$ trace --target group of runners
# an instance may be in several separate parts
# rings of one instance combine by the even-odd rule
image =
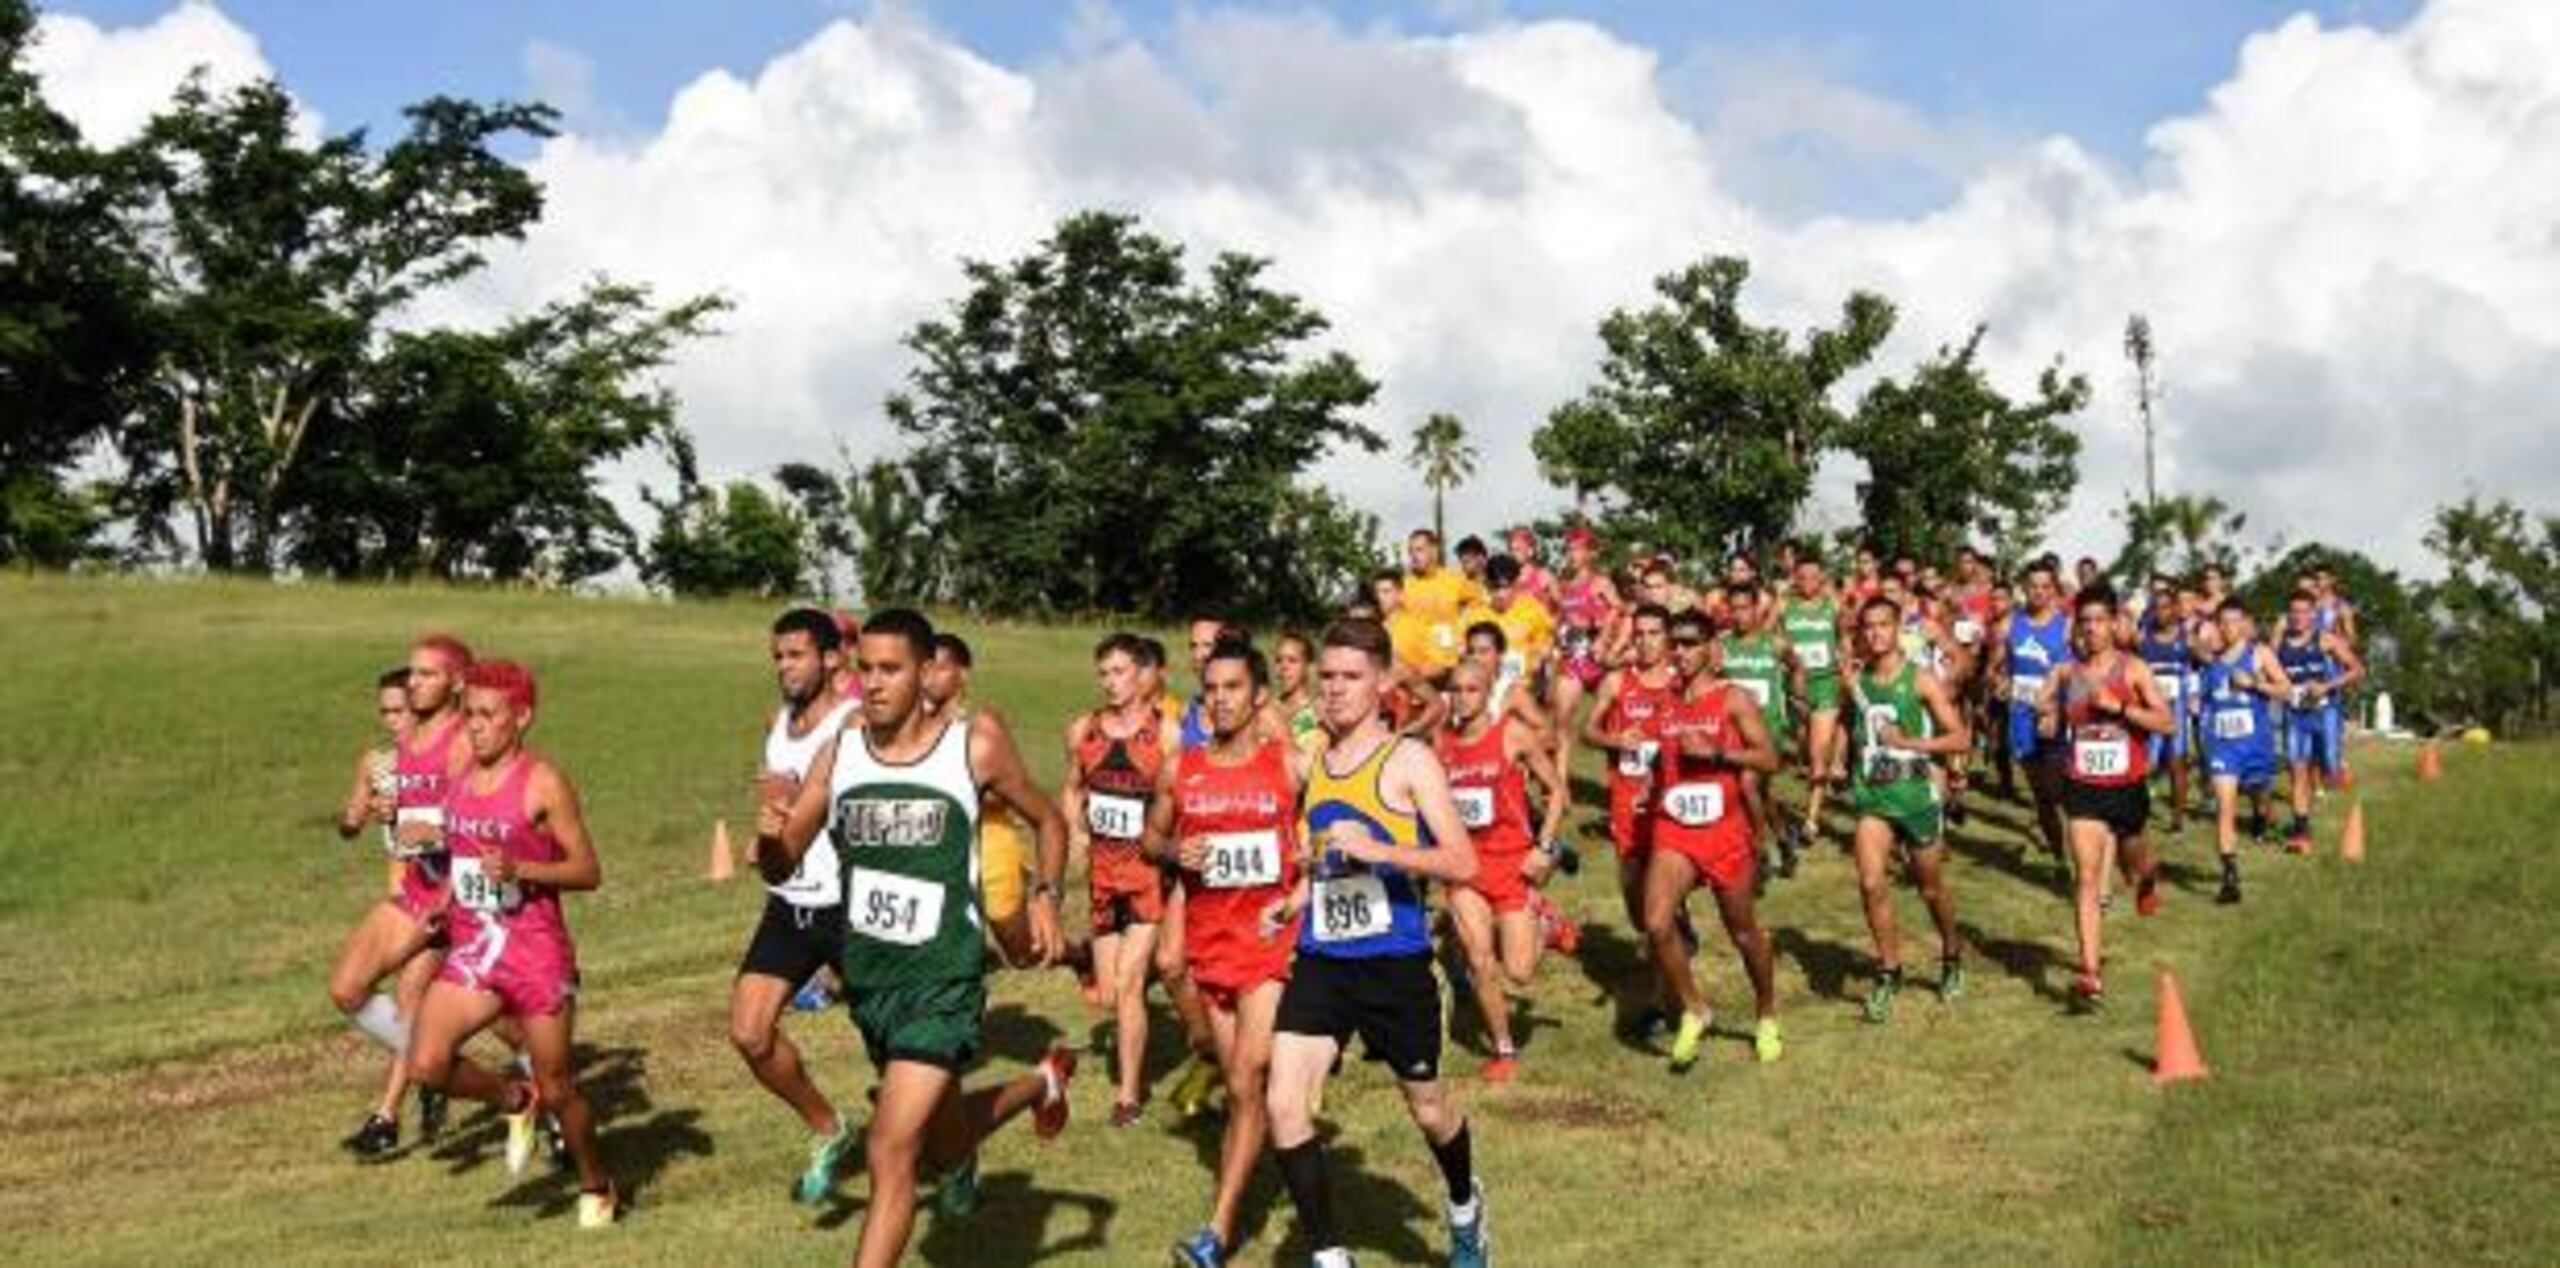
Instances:
[[[903,1256],[926,1182],[946,1217],[975,1209],[979,1142],[1025,1113],[1044,1139],[1065,1128],[1078,1051],[1062,1042],[1012,1081],[970,1090],[991,971],[1064,969],[1077,976],[1112,1064],[1112,1127],[1138,1124],[1154,1082],[1186,1117],[1224,1096],[1224,1134],[1203,1226],[1172,1249],[1177,1265],[1222,1265],[1235,1252],[1246,1186],[1268,1153],[1320,1268],[1346,1265],[1316,1113],[1352,1038],[1393,1078],[1444,1182],[1451,1264],[1489,1263],[1488,1217],[1468,1120],[1444,1071],[1440,957],[1455,999],[1471,1002],[1488,1038],[1487,1085],[1520,1076],[1513,1012],[1548,950],[1572,951],[1581,930],[1542,889],[1581,862],[1565,833],[1575,750],[1598,749],[1623,912],[1651,962],[1625,1018],[1639,1038],[1667,1035],[1672,1070],[1694,1067],[1711,1024],[1687,905],[1706,889],[1752,993],[1756,1059],[1782,1059],[1774,950],[1755,901],[1823,837],[1825,801],[1841,802],[1877,970],[1863,1015],[1888,1022],[1905,974],[1892,888],[1899,863],[1938,933],[1940,998],[1963,995],[1965,947],[1947,877],[1948,832],[1976,783],[2023,772],[2039,835],[2073,901],[2079,1002],[2103,999],[2103,916],[2119,874],[2145,917],[2159,910],[2159,861],[2149,833],[2152,781],[2167,780],[2173,831],[2187,812],[2191,768],[2211,789],[2224,902],[2237,902],[2243,816],[2265,833],[2277,774],[2290,766],[2291,844],[2304,849],[2317,789],[2345,778],[2342,700],[2361,676],[2353,613],[2325,575],[2309,576],[2268,638],[2218,574],[2153,580],[2136,610],[2085,566],[2032,561],[2009,587],[1970,550],[1946,573],[1864,551],[1838,583],[1811,551],[1735,557],[1694,589],[1659,555],[1605,572],[1596,538],[1575,530],[1554,572],[1524,532],[1498,557],[1470,538],[1451,567],[1426,529],[1319,637],[1282,633],[1265,647],[1238,625],[1205,616],[1188,626],[1192,694],[1176,694],[1163,644],[1117,633],[1093,649],[1098,703],[1065,726],[1065,779],[1054,799],[1034,783],[1005,721],[970,696],[971,648],[909,609],[851,617],[794,608],[770,630],[778,702],[764,744],[753,857],[770,892],[731,991],[730,1038],[747,1067],[811,1134],[798,1200],[823,1202],[859,1149],[872,1188],[856,1262],[887,1266]],[[580,1223],[609,1224],[619,1202],[567,1066],[577,971],[558,896],[600,879],[572,785],[523,746],[535,693],[527,672],[431,635],[379,687],[389,743],[364,757],[340,827],[350,836],[378,824],[397,863],[396,889],[352,934],[330,989],[355,1026],[395,1054],[382,1101],[348,1147],[377,1154],[396,1144],[404,1082],[418,1087],[424,1133],[450,1093],[507,1114],[509,1167],[527,1166],[546,1125],[581,1181]],[[831,1101],[778,1023],[793,999],[839,990],[879,1077],[863,1128]],[[1164,1080],[1148,1077],[1149,989],[1163,987],[1189,1054]],[[521,1054],[503,1074],[457,1054],[483,1028]],[[1062,901],[1072,859],[1083,861],[1085,917],[1071,932]]]

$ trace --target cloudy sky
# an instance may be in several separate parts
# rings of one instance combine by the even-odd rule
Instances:
[[[567,291],[597,271],[735,300],[725,337],[694,348],[672,374],[708,463],[725,474],[890,445],[878,404],[907,368],[897,337],[953,294],[960,258],[1016,255],[1072,209],[1130,210],[1197,249],[1260,253],[1337,322],[1333,337],[1385,383],[1370,421],[1396,434],[1435,409],[1461,414],[1486,458],[1467,504],[1491,524],[1557,506],[1527,459],[1528,433],[1592,374],[1599,316],[1645,297],[1652,276],[1709,253],[1745,254],[1757,270],[1747,302],[1789,326],[1822,320],[1854,286],[1882,290],[1903,312],[1882,366],[1901,367],[1985,321],[1992,365],[2018,391],[2056,356],[2094,380],[2081,497],[2055,530],[2058,549],[2109,553],[2119,540],[2109,513],[2141,479],[2121,335],[2128,312],[2150,314],[2164,358],[2163,486],[2217,494],[2248,510],[2255,540],[2323,538],[2414,565],[2428,509],[2472,490],[2552,506],[2560,470],[2560,48],[2560,4],[2552,1],[1972,0],[1639,0],[1618,4],[1435,0],[1269,3],[964,0],[380,5],[75,3],[54,4],[36,61],[57,101],[102,138],[129,132],[191,64],[229,80],[274,74],[329,128],[395,129],[400,104],[434,92],[544,98],[567,112],[566,134],[522,155],[551,191],[538,233],[429,316],[473,322]],[[1323,474],[1396,528],[1428,506],[1398,464],[1341,458]],[[1842,523],[1851,471],[1831,470],[1815,518]]]

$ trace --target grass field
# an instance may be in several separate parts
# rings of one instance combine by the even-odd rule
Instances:
[[[761,895],[699,879],[712,821],[744,822],[757,735],[771,705],[761,609],[408,590],[0,579],[0,1072],[0,1261],[818,1263],[850,1254],[863,1183],[813,1222],[785,1200],[803,1145],[796,1123],[755,1085],[725,1041],[726,985]],[[1826,849],[1763,906],[1780,942],[1788,1058],[1760,1068],[1736,1034],[1685,1079],[1613,1036],[1613,997],[1634,980],[1637,952],[1596,870],[1567,885],[1563,901],[1593,923],[1580,962],[1551,959],[1536,993],[1522,1081],[1498,1091],[1474,1083],[1475,1051],[1451,1055],[1491,1193],[1497,1257],[1511,1265],[1817,1262],[1960,1263],[2560,1261],[2560,1080],[2560,872],[2546,861],[2560,790],[2550,749],[2449,750],[2444,782],[2414,783],[2405,747],[2359,752],[2373,858],[2358,868],[2334,857],[2341,798],[2325,809],[2316,858],[2251,851],[2249,903],[2215,908],[2202,832],[2172,846],[2177,881],[2162,918],[2110,920],[2112,1006],[2093,1018],[2066,1015],[2069,918],[2041,859],[2019,862],[2016,809],[1995,804],[1958,838],[1957,901],[1981,954],[1971,997],[1950,1008],[1914,991],[1888,1028],[1857,1020],[1869,955],[1846,860]],[[382,876],[377,854],[338,844],[329,826],[365,727],[369,679],[427,626],[535,665],[546,702],[534,739],[582,783],[607,883],[569,904],[586,979],[581,1031],[607,1159],[634,1199],[621,1228],[578,1234],[566,1179],[505,1177],[492,1121],[468,1115],[433,1148],[359,1167],[335,1147],[371,1098],[381,1066],[325,1001],[326,968]],[[1205,1213],[1214,1126],[1108,1129],[1105,1079],[1078,1085],[1075,1126],[1053,1146],[1010,1131],[988,1148],[984,1208],[967,1224],[921,1225],[917,1261],[965,1265],[1153,1263]],[[1445,1245],[1430,1162],[1381,1075],[1361,1069],[1329,1098],[1341,1206],[1364,1263],[1433,1263]],[[962,627],[979,648],[981,690],[1027,733],[1036,770],[1055,780],[1057,725],[1086,699],[1088,630]],[[1088,1029],[1066,977],[997,978],[988,1074],[1017,1072],[1051,1036]],[[2152,972],[2177,971],[2215,1077],[2162,1091],[2149,1084]],[[870,1071],[838,1014],[789,1021],[838,1102],[857,1104]],[[1304,1262],[1274,1178],[1251,1203],[1245,1263]],[[1730,1017],[1749,1010],[1732,958],[1711,938],[1704,978]]]

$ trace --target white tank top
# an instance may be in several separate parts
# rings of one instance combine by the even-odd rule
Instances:
[[[848,698],[833,705],[805,735],[793,736],[791,728],[792,710],[787,704],[779,710],[764,742],[763,766],[767,771],[786,772],[804,780],[821,747],[836,737],[859,703]],[[796,907],[813,908],[841,905],[841,876],[833,843],[823,832],[810,845],[793,874],[782,883],[767,886],[771,894]]]

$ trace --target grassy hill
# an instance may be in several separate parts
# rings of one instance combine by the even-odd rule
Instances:
[[[770,690],[762,608],[420,590],[6,578],[0,588],[0,1140],[0,1258],[38,1262],[821,1262],[850,1254],[863,1183],[813,1221],[786,1201],[803,1145],[794,1121],[756,1086],[725,1041],[725,990],[761,895],[699,879],[713,820],[744,824]],[[2249,903],[2215,908],[2204,835],[2172,843],[2176,883],[2160,919],[2111,919],[2113,1005],[2098,1017],[2066,1015],[2070,921],[2041,857],[2021,859],[2018,810],[1996,803],[1959,837],[1954,886],[1978,956],[1974,995],[1950,1008],[1917,991],[1887,1028],[1857,1020],[1869,955],[1846,859],[1826,849],[1764,903],[1779,938],[1788,1058],[1760,1068],[1737,1033],[1686,1078],[1612,1034],[1613,999],[1634,980],[1638,954],[1605,877],[1588,870],[1561,897],[1593,926],[1580,961],[1550,960],[1536,993],[1522,1081],[1499,1091],[1474,1084],[1475,1050],[1448,1061],[1476,1124],[1500,1259],[1510,1265],[1747,1262],[2550,1262],[2560,1257],[2560,1094],[2548,1072],[2560,1008],[2560,874],[2546,862],[2560,791],[2548,748],[2450,751],[2443,783],[2415,784],[2406,748],[2359,751],[2373,859],[2358,868],[2334,857],[2344,799],[2330,798],[2313,859],[2251,852]],[[545,702],[533,739],[582,782],[607,884],[568,904],[586,978],[580,1027],[608,1161],[634,1195],[623,1227],[576,1233],[565,1179],[504,1176],[492,1121],[468,1115],[435,1147],[363,1167],[334,1146],[372,1096],[380,1061],[337,1020],[322,987],[341,938],[382,880],[379,856],[329,830],[365,728],[370,679],[428,627],[535,666]],[[919,1262],[988,1265],[1153,1263],[1205,1214],[1214,1125],[1107,1127],[1108,1090],[1098,1078],[1078,1086],[1075,1126],[1053,1146],[1010,1132],[988,1150],[984,1208],[971,1222],[920,1227]],[[1429,1161],[1381,1075],[1361,1069],[1330,1097],[1342,1208],[1366,1263],[1425,1263],[1445,1247]],[[1091,630],[971,626],[983,692],[1015,721],[1044,780],[1058,774],[1057,726],[1088,697]],[[1018,1071],[1050,1037],[1090,1027],[1066,977],[998,977],[987,1074]],[[2215,1077],[2164,1091],[2150,1086],[2151,975],[2176,969]],[[788,1021],[838,1102],[857,1105],[870,1068],[834,1013]],[[1245,1263],[1304,1262],[1274,1178],[1253,1202]],[[1749,1011],[1731,955],[1711,937],[1703,977],[1729,1017]]]

